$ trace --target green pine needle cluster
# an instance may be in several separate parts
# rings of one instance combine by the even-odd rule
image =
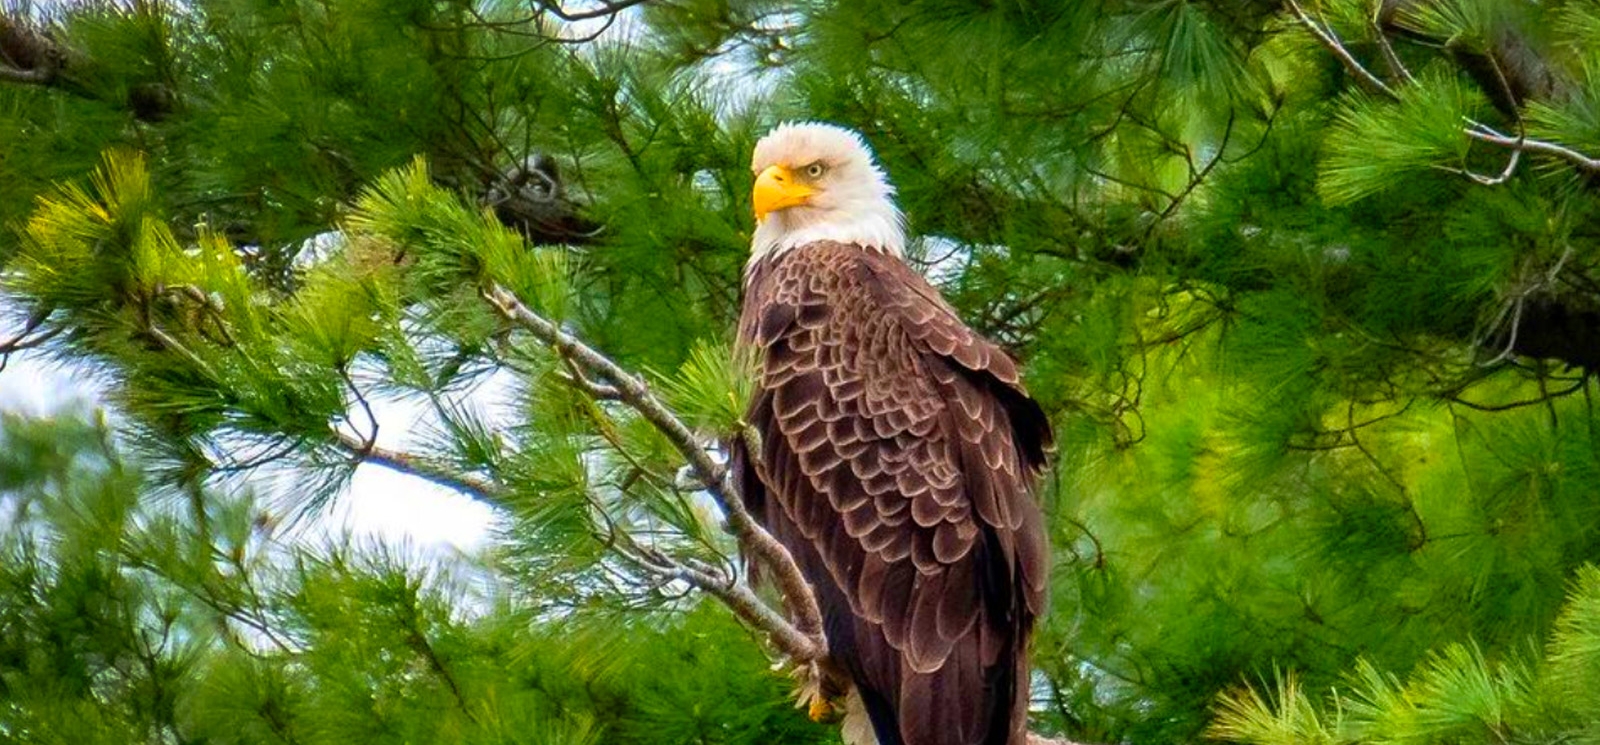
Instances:
[[[1592,566],[1582,566],[1543,656],[1511,651],[1506,658],[1492,662],[1476,644],[1451,644],[1421,662],[1405,681],[1381,671],[1369,661],[1361,660],[1343,683],[1321,695],[1308,693],[1292,674],[1280,676],[1267,694],[1250,685],[1223,695],[1209,734],[1228,741],[1261,745],[1356,743],[1409,744],[1526,741],[1592,741],[1600,712],[1593,675],[1600,660],[1600,614],[1595,613],[1600,593],[1600,573]]]
[[[1465,122],[1477,117],[1482,104],[1469,88],[1452,76],[1436,74],[1422,76],[1415,85],[1403,90],[1399,104],[1366,96],[1355,96],[1339,113],[1339,125],[1330,139],[1318,191],[1332,204],[1342,204],[1394,189],[1407,178],[1431,168],[1452,169],[1464,166],[1471,142],[1461,133]]]
[[[376,545],[314,547],[285,543],[274,514],[247,500],[208,493],[209,514],[199,523],[151,496],[149,481],[110,444],[106,428],[68,417],[46,420],[7,416],[0,423],[0,499],[9,521],[0,549],[0,614],[7,631],[0,643],[0,724],[9,739],[24,742],[398,743],[424,741],[577,745],[697,740],[722,743],[823,742],[822,729],[792,714],[785,679],[769,671],[757,642],[715,604],[701,603],[673,616],[625,616],[598,607],[539,619],[517,594],[485,580],[495,568],[479,562],[429,563],[403,547]]]
[[[781,120],[822,119],[860,130],[898,191],[914,268],[928,274],[965,322],[1015,355],[1059,442],[1041,493],[1054,552],[1052,603],[1035,639],[1032,729],[1098,745],[1181,743],[1598,742],[1595,608],[1600,591],[1600,434],[1592,401],[1600,362],[1600,9],[1594,0],[1218,0],[1055,3],[648,0],[608,20],[598,2],[558,6],[441,0],[199,0],[0,9],[0,386],[11,401],[11,360],[49,361],[95,382],[105,424],[5,418],[0,443],[0,737],[27,742],[816,742],[836,736],[796,711],[762,641],[702,594],[644,564],[665,555],[743,575],[721,509],[686,473],[680,444],[498,304],[508,297],[637,376],[707,449],[740,434],[755,365],[732,346],[751,234],[749,150]],[[450,568],[419,565],[407,551],[335,537],[324,547],[285,539],[341,496],[357,469],[382,466],[482,501],[495,511],[487,547]]]

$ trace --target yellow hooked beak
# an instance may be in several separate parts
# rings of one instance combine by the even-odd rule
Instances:
[[[764,220],[769,213],[791,207],[807,204],[816,190],[811,187],[797,182],[790,170],[780,165],[774,165],[765,169],[755,180],[753,191],[753,203],[755,216],[758,222]]]

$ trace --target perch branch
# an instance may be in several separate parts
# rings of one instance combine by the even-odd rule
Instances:
[[[794,660],[805,662],[819,660],[823,653],[823,645],[819,639],[805,633],[761,600],[747,584],[732,578],[718,568],[691,559],[681,565],[680,578],[702,589],[716,597],[747,622],[771,635],[775,644]]]
[[[26,70],[17,69],[6,66],[0,65],[0,81],[34,85],[47,85],[54,81],[54,76],[47,70],[42,69]]]
[[[777,584],[797,615],[793,626],[779,616],[750,619],[779,642],[788,639],[794,648],[785,650],[799,661],[808,662],[820,657],[826,648],[820,610],[813,592],[790,553],[754,519],[736,493],[730,474],[700,443],[691,428],[665,406],[642,378],[627,371],[609,358],[560,328],[557,324],[533,311],[511,292],[497,285],[484,290],[482,295],[503,317],[529,332],[590,375],[605,381],[620,401],[649,421],[684,457],[709,492],[725,510],[729,525],[744,546],[772,571]],[[725,600],[726,585],[700,584],[697,580],[708,579],[688,571],[682,578]]]

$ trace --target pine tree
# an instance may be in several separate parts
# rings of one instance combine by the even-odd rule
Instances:
[[[1062,443],[1044,495],[1057,557],[1052,611],[1036,644],[1035,730],[1092,742],[1454,742],[1596,738],[1600,455],[1590,377],[1600,365],[1600,6],[1591,1],[1415,0],[778,3],[739,0],[555,3],[144,1],[0,12],[0,279],[13,312],[0,352],[42,354],[95,370],[117,426],[7,422],[7,629],[0,731],[24,741],[345,741],[353,737],[758,742],[833,737],[792,710],[770,657],[803,658],[815,630],[731,560],[744,525],[707,443],[740,434],[745,367],[727,348],[750,227],[746,162],[755,137],[781,118],[820,118],[861,129],[895,181],[914,236],[913,256],[972,324],[1017,354]],[[296,550],[251,524],[324,510],[361,462],[396,468],[493,504],[507,527],[478,572],[497,587],[488,601],[455,594],[378,547]],[[406,452],[377,446],[372,399],[419,400],[433,413],[424,444]],[[239,495],[241,479],[273,469],[294,487],[253,501]],[[472,395],[489,378],[513,381],[505,402]]]
[[[818,742],[823,731],[791,713],[785,681],[768,673],[754,640],[715,605],[625,613],[599,606],[556,616],[537,614],[480,564],[430,568],[398,548],[337,543],[324,547],[285,546],[269,513],[246,497],[207,492],[203,524],[119,451],[108,428],[71,416],[48,421],[9,416],[0,421],[0,498],[8,514],[0,571],[0,615],[7,631],[0,643],[0,728],[8,741],[60,743],[203,742],[229,743],[444,742],[483,743]]]

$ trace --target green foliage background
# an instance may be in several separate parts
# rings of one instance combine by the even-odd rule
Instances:
[[[1600,741],[1600,447],[1590,379],[1600,362],[1600,3],[1487,0],[1070,2],[651,0],[624,8],[487,0],[144,0],[0,11],[0,72],[41,72],[17,50],[48,47],[63,61],[35,83],[0,74],[0,343],[94,371],[114,424],[6,418],[1,428],[0,740],[23,742],[808,742],[838,735],[803,718],[761,640],[714,601],[654,580],[617,550],[636,544],[716,563],[733,553],[713,506],[673,482],[681,460],[647,420],[586,392],[561,359],[485,302],[500,288],[654,383],[672,407],[709,437],[736,428],[743,377],[727,351],[750,234],[748,152],[763,131],[785,118],[827,119],[863,131],[900,191],[915,255],[972,325],[1011,348],[1056,425],[1060,447],[1043,495],[1056,554],[1052,608],[1037,642],[1034,729],[1087,742],[1415,743]],[[396,547],[295,544],[278,525],[327,509],[361,461],[398,468],[493,504],[502,530],[485,555],[431,570]],[[506,218],[512,171],[538,157],[554,165],[538,208],[594,228],[563,232]],[[418,401],[430,414],[407,453],[374,448],[370,398]],[[491,376],[513,381],[503,402],[472,395]],[[1371,78],[1341,61],[1323,40],[1337,40]],[[274,491],[249,478],[269,471],[293,485]]]

